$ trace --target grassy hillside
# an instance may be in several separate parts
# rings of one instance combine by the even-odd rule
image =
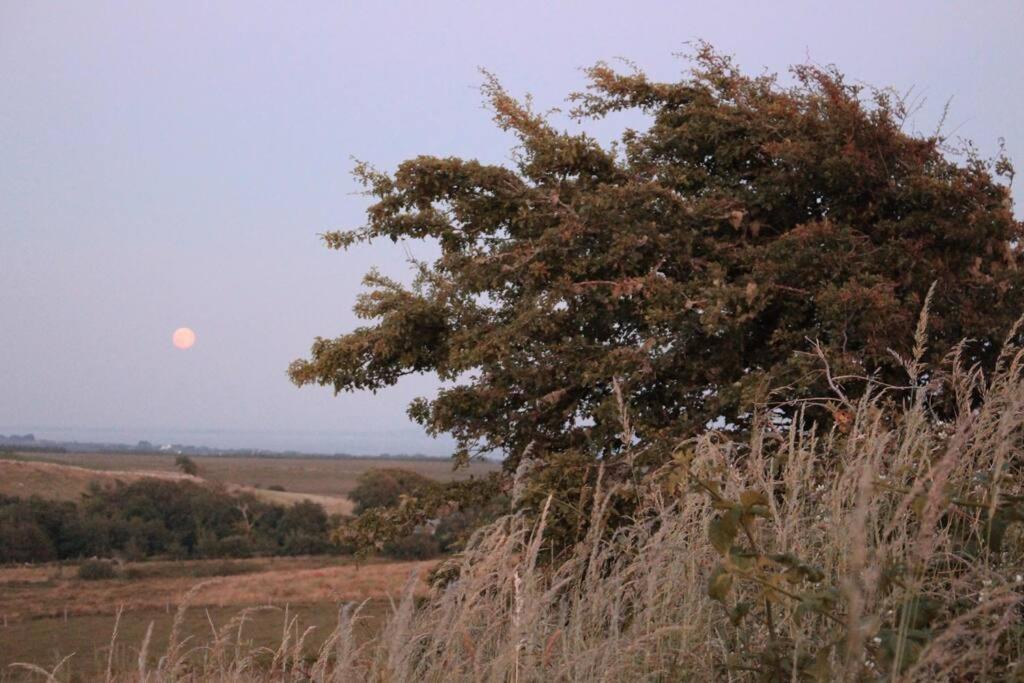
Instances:
[[[76,501],[94,484],[103,486],[112,485],[118,481],[127,483],[144,478],[153,478],[176,481],[193,481],[201,483],[207,479],[158,469],[119,470],[113,469],[89,469],[78,466],[28,460],[0,459],[0,494],[23,497],[38,496],[46,499]],[[257,497],[268,502],[286,506],[305,500],[321,504],[328,514],[351,514],[353,506],[352,502],[342,495],[324,495],[290,491],[274,491],[221,481],[230,493],[251,493]],[[122,464],[112,460],[110,464]]]
[[[252,487],[283,486],[287,491],[330,496],[343,496],[353,488],[360,473],[372,468],[391,467],[411,470],[440,481],[480,476],[500,468],[499,464],[488,462],[478,462],[454,472],[449,459],[406,459],[278,457],[252,457],[190,456],[199,467],[200,475],[207,480]],[[121,472],[178,474],[174,455],[114,453],[20,453],[15,456],[23,460],[42,461],[104,471],[116,470]]]

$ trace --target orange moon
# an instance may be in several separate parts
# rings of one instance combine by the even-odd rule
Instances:
[[[172,342],[175,347],[179,349],[184,350],[191,348],[194,344],[196,340],[196,335],[194,331],[187,327],[182,327],[175,330],[172,336]]]

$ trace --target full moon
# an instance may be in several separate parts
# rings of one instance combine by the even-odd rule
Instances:
[[[172,336],[172,342],[175,347],[179,349],[184,350],[191,348],[194,345],[196,338],[195,332],[191,329],[187,327],[182,327],[175,330]]]

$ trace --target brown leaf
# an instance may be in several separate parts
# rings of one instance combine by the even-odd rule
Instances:
[[[713,572],[709,580],[708,587],[708,595],[713,599],[720,602],[724,602],[731,588],[733,580],[733,576],[723,567],[720,564]]]

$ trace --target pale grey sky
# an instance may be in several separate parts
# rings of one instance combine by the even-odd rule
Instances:
[[[386,243],[339,254],[322,248],[316,233],[361,224],[366,199],[352,194],[351,156],[386,169],[415,154],[451,154],[497,161],[506,160],[511,140],[494,129],[480,103],[478,66],[494,71],[514,93],[532,92],[540,107],[556,106],[583,83],[578,68],[600,59],[627,57],[657,77],[672,79],[685,65],[672,56],[693,39],[707,39],[751,71],[783,71],[794,62],[835,63],[852,78],[926,95],[916,125],[930,132],[948,98],[954,98],[948,125],[990,154],[1004,135],[1011,156],[1024,164],[1023,3],[1019,1],[947,2],[445,2],[0,2],[0,433],[30,429],[51,436],[150,438],[192,430],[192,442],[321,450],[445,452],[447,446],[411,432],[403,410],[410,399],[436,386],[430,378],[411,378],[389,391],[333,397],[329,390],[293,388],[284,374],[290,360],[305,353],[314,336],[344,333],[356,324],[350,310],[362,275],[372,264],[395,276],[405,272],[403,249]],[[173,348],[170,334],[183,324],[196,329],[198,344],[186,353]]]

